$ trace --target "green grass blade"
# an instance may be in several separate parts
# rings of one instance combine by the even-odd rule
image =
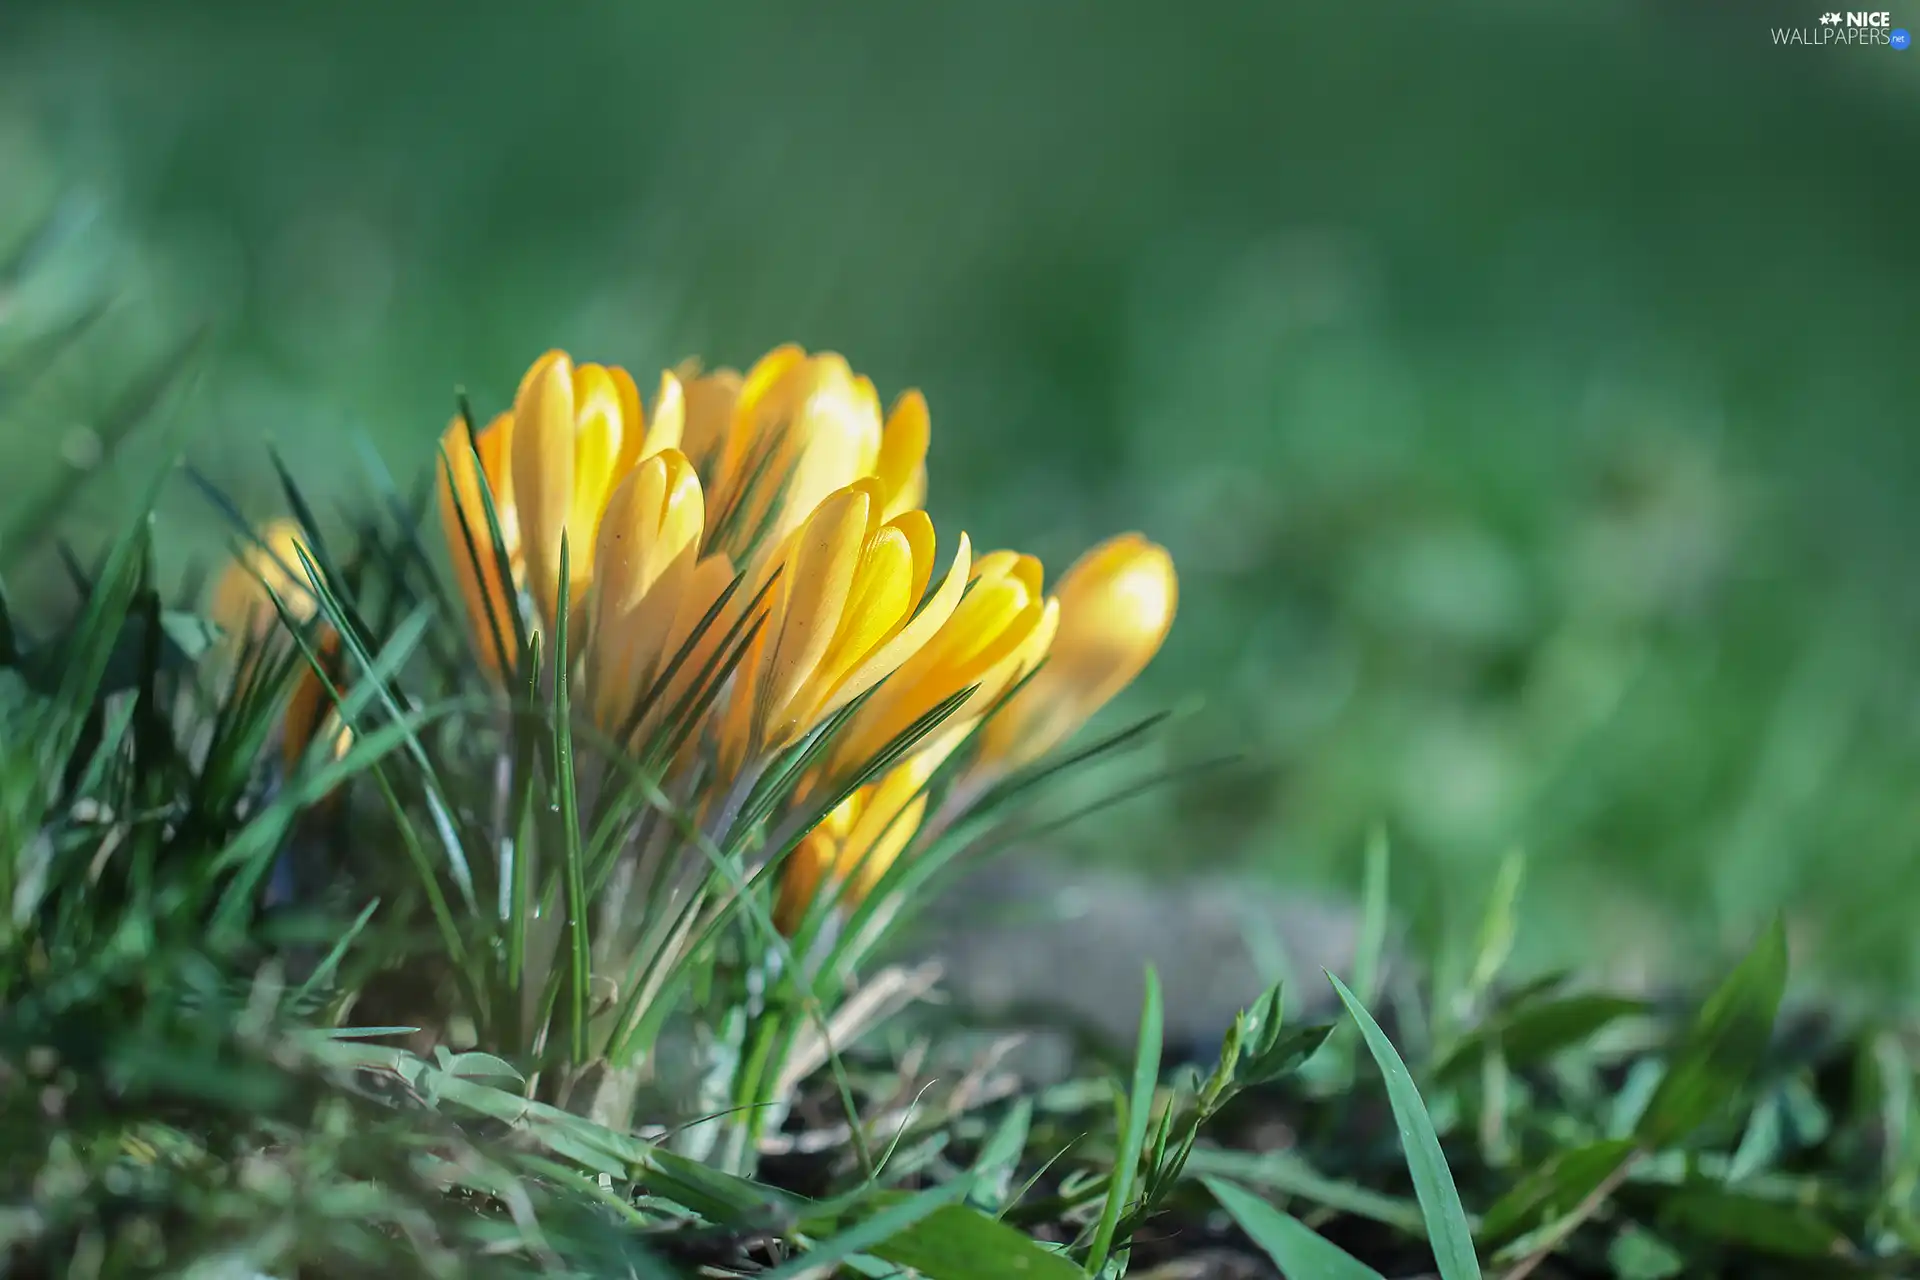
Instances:
[[[1418,1204],[1323,1175],[1295,1154],[1286,1151],[1251,1153],[1199,1147],[1189,1155],[1186,1172],[1189,1177],[1217,1176],[1270,1188],[1288,1196],[1308,1200],[1330,1210],[1379,1223],[1415,1235],[1423,1229],[1424,1221]]]
[[[1033,1101],[1023,1096],[1016,1100],[993,1132],[981,1146],[972,1166],[977,1190],[971,1198],[975,1206],[999,1215],[1012,1203],[1013,1179],[1027,1147],[1033,1119]]]
[[[938,1210],[962,1200],[971,1188],[972,1177],[963,1176],[915,1194],[888,1206],[871,1217],[843,1229],[787,1262],[763,1274],[763,1280],[794,1280],[798,1277],[828,1274],[831,1268],[855,1254],[870,1252],[922,1222]]]
[[[310,975],[294,990],[292,998],[295,1003],[302,1003],[312,998],[332,982],[349,950],[367,927],[380,904],[377,898],[367,904]]]
[[[91,423],[103,446],[103,453],[109,457],[139,425],[150,419],[193,361],[197,360],[210,328],[204,325],[193,330],[123,395]],[[39,498],[9,504],[7,523],[0,525],[0,570],[11,570],[27,550],[38,544],[54,524],[56,518],[85,484],[101,472],[97,468],[66,468],[59,483],[49,486]],[[136,508],[144,513],[151,511],[158,487]]]
[[[867,1254],[931,1280],[1085,1280],[1085,1273],[1063,1254],[1042,1245],[1010,1225],[950,1199],[866,1250]],[[913,1199],[899,1192],[881,1192],[864,1201],[894,1208]],[[944,1192],[956,1184],[964,1191],[972,1187],[970,1175],[963,1175],[937,1190]],[[812,1220],[803,1220],[803,1226],[812,1226]]]
[[[1343,1004],[1359,1026],[1369,1049],[1382,1072],[1428,1233],[1442,1280],[1479,1280],[1481,1273],[1472,1239],[1472,1230],[1426,1107],[1402,1059],[1362,1003],[1335,975],[1327,974]]]
[[[1099,1275],[1112,1251],[1116,1230],[1131,1196],[1147,1134],[1158,1077],[1164,1038],[1164,1019],[1160,983],[1155,969],[1150,965],[1145,969],[1145,988],[1131,1089],[1127,1101],[1124,1131],[1102,1212],[1089,1248],[1086,1270],[1091,1275]]]
[[[367,684],[396,722],[407,722],[407,703],[393,682],[393,672],[383,671],[361,637],[357,615],[335,593],[322,565],[299,546],[294,549],[323,615],[337,631],[363,674],[358,684]],[[446,788],[422,742],[412,733],[404,742],[406,753],[419,769],[427,808],[465,906],[471,914],[479,915],[471,869],[451,815]]]
[[[13,621],[4,584],[0,582],[0,667],[9,667],[17,663],[22,654],[23,644]]]
[[[1550,1221],[1575,1211],[1589,1196],[1610,1179],[1623,1164],[1633,1158],[1637,1149],[1632,1140],[1605,1139],[1562,1150],[1522,1179],[1488,1210],[1481,1223],[1481,1241],[1492,1247],[1544,1220]]]
[[[360,739],[339,760],[297,775],[266,809],[246,824],[212,862],[215,870],[239,872],[235,882],[225,893],[211,930],[216,935],[232,931],[244,920],[253,889],[262,881],[272,857],[277,853],[298,814],[357,773],[363,771],[404,744],[405,738],[434,717],[433,713],[427,712],[384,726]]]
[[[1386,949],[1390,910],[1390,844],[1384,829],[1376,828],[1369,838],[1365,853],[1361,901],[1362,907],[1359,938],[1354,959],[1355,985],[1365,1001],[1378,1000]]]
[[[1639,1120],[1635,1134],[1642,1146],[1655,1151],[1681,1140],[1740,1095],[1766,1051],[1787,981],[1788,953],[1784,922],[1778,918],[1705,1002]]]
[[[109,664],[134,607],[149,554],[151,518],[143,515],[122,534],[113,547],[73,637],[51,712],[54,718],[50,733],[33,738],[47,769],[64,767],[79,741],[86,718],[95,703]]]
[[[588,898],[576,792],[569,673],[569,619],[570,547],[564,531],[561,538],[554,669],[554,747],[557,796],[561,819],[569,949],[567,982],[572,1060],[578,1066],[588,1060],[587,1016],[591,969]]]
[[[1204,1184],[1225,1211],[1269,1257],[1288,1280],[1384,1280],[1380,1273],[1355,1259],[1293,1217],[1273,1207],[1241,1187],[1213,1178],[1204,1178]]]

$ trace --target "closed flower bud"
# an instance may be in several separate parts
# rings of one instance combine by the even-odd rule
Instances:
[[[775,348],[754,365],[740,385],[716,473],[717,511],[724,512],[730,541],[736,549],[777,546],[829,494],[875,472],[881,453],[883,428],[878,397],[870,379],[854,374],[844,358],[831,352],[811,355],[792,345]]]
[[[599,516],[614,485],[652,450],[648,445],[637,386],[623,369],[589,364],[575,366],[565,352],[549,351],[525,375],[516,397],[510,449],[512,488],[530,591],[543,621],[552,626],[558,614],[560,550],[564,535],[569,557],[568,599],[577,605],[591,582]],[[676,424],[662,435],[678,434]]]
[[[667,450],[644,460],[613,490],[601,519],[594,554],[596,578],[593,589],[586,673],[595,721],[604,731],[614,735],[626,729],[638,703],[670,654],[668,643],[694,573],[704,522],[702,489],[690,463],[678,450]]]
[[[919,607],[934,569],[935,537],[931,520],[918,509],[885,521],[879,482],[869,478],[833,493],[787,538],[764,572],[779,572],[770,595],[766,622],[737,676],[729,710],[727,758],[736,764],[757,752],[783,747],[889,675],[940,630],[961,600],[970,562],[969,542],[963,533],[948,574],[931,599]]]
[[[1042,566],[1034,557],[1001,550],[982,557],[974,566],[972,584],[941,629],[876,689],[836,744],[831,772],[843,776],[884,750],[893,740],[951,697],[971,687],[976,690],[935,732],[943,737],[981,715],[1040,660],[1051,640],[1058,612],[1057,602],[1042,598]]]
[[[983,768],[1000,771],[1018,768],[1046,754],[1080,727],[1138,675],[1158,651],[1174,619],[1178,586],[1171,558],[1165,550],[1134,533],[1115,537],[1086,553],[1058,585],[1058,625],[1043,666],[982,729],[980,758]]]
[[[237,645],[266,636],[280,624],[268,590],[277,597],[297,623],[311,619],[317,608],[301,553],[307,547],[298,522],[281,517],[262,526],[228,566],[216,584],[211,607],[212,620],[224,630],[230,643]]]

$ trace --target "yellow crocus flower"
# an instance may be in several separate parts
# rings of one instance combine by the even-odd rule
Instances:
[[[662,413],[664,429],[649,441],[637,389],[630,375],[616,367],[574,363],[564,351],[547,352],[528,371],[515,398],[510,446],[511,485],[530,590],[542,619],[551,626],[558,614],[560,550],[564,533],[569,550],[569,600],[580,603],[592,579],[594,549],[600,516],[612,488],[631,467],[660,447],[678,443],[680,412]],[[662,401],[680,402],[676,393],[667,392]]]
[[[970,543],[962,533],[949,573],[933,596],[916,612],[933,574],[935,531],[925,511],[914,510],[886,520],[880,482],[868,477],[828,495],[771,557],[762,574],[778,573],[768,598],[766,622],[736,675],[725,732],[725,758],[735,767],[759,753],[790,745],[821,720],[887,677],[946,624],[964,592],[970,561]]]
[[[973,567],[973,581],[949,619],[925,645],[905,660],[862,707],[835,746],[830,775],[842,776],[871,759],[913,724],[949,698],[974,685],[977,690],[935,732],[935,741],[963,728],[987,710],[1046,654],[1058,619],[1058,602],[1042,597],[1043,569],[1036,557],[998,550],[980,558]]]
[[[645,459],[612,491],[601,519],[594,555],[596,578],[593,588],[586,674],[595,722],[609,734],[619,734],[670,653],[666,645],[693,576],[704,523],[704,501],[698,478],[686,456],[671,448]]]
[[[725,512],[735,545],[742,547],[759,538],[774,547],[829,494],[875,471],[882,447],[883,426],[877,393],[869,379],[855,374],[842,356],[832,353],[809,355],[798,346],[784,345],[763,356],[740,382],[716,470],[718,509]]]
[[[846,883],[842,901],[849,907],[858,904],[873,890],[919,831],[926,809],[925,787],[951,748],[918,752],[877,781],[855,791],[799,842],[782,866],[774,914],[775,926],[789,936],[796,932],[824,882]]]
[[[262,525],[226,569],[216,585],[211,604],[211,616],[234,645],[269,634],[280,620],[267,593],[269,587],[297,622],[306,622],[318,609],[300,552],[308,549],[298,522],[288,518],[279,518]]]
[[[477,650],[484,669],[498,678],[501,650],[512,660],[514,631],[512,621],[524,568],[510,464],[513,418],[504,412],[475,434],[470,448],[465,421],[454,417],[440,440],[446,464],[436,466],[438,505],[454,575],[467,610]],[[501,583],[481,485],[483,477],[493,502],[514,583]],[[499,626],[498,646],[493,632]]]
[[[1074,732],[1140,673],[1159,649],[1173,621],[1177,600],[1177,578],[1168,552],[1132,532],[1112,538],[1087,552],[1069,571],[1057,589],[1060,618],[1043,666],[982,729],[980,763],[988,771],[1012,770],[1038,759]]]

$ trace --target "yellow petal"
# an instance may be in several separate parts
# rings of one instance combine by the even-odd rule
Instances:
[[[784,719],[789,708],[804,691],[837,632],[860,558],[872,503],[868,490],[852,485],[828,497],[796,533],[782,579],[786,601],[768,668],[761,724]]]
[[[568,523],[573,602],[579,603],[592,579],[593,550],[600,516],[612,487],[619,480],[625,432],[623,397],[633,389],[631,379],[599,365],[582,365],[575,373],[574,490]],[[632,398],[637,407],[637,393]]]
[[[510,556],[517,556],[519,551],[518,524],[512,485],[510,450],[513,428],[513,419],[511,413],[501,413],[482,429],[474,442],[488,486],[492,495],[503,539]],[[484,506],[478,513],[482,526],[487,522]],[[466,443],[462,432],[461,444]]]
[[[884,494],[885,512],[888,518],[923,505],[925,490],[925,461],[930,441],[930,417],[925,399],[916,389],[902,394],[887,418],[875,470]]]
[[[809,835],[790,853],[780,869],[780,877],[774,913],[774,924],[784,935],[791,936],[799,929],[834,859],[834,844],[828,836]]]
[[[716,655],[747,601],[737,589],[725,608],[709,620],[709,615],[736,576],[732,565],[724,554],[713,554],[698,560],[681,598],[662,652],[664,661],[671,663],[684,649],[688,650],[661,696],[664,711],[670,710],[706,676],[706,668]]]
[[[917,833],[927,804],[924,789],[953,747],[948,745],[917,753],[888,772],[880,781],[863,789],[868,794],[861,814],[844,841],[838,869],[852,880],[852,898],[857,902],[869,894]]]
[[[592,630],[588,651],[588,676],[597,723],[607,732],[621,731],[662,663],[667,639],[695,564],[701,527],[701,492],[689,462],[675,450],[645,459],[613,492],[601,522],[596,552],[599,569],[593,593]]]
[[[926,795],[917,795],[890,815],[891,820],[877,830],[871,842],[862,847],[858,860],[849,860],[846,870],[851,879],[850,889],[853,902],[861,901],[872,892],[917,833],[923,820],[927,802]]]
[[[536,362],[523,380],[515,401],[513,434],[511,442],[512,484],[530,590],[543,618],[552,626],[557,611],[560,545],[575,503],[573,366],[565,353],[553,350]],[[572,556],[591,555],[577,534],[571,538]]]
[[[705,476],[717,482],[716,472],[742,386],[742,376],[732,369],[721,369],[702,375],[692,376],[682,373],[681,380],[685,403],[681,447]]]
[[[775,426],[789,415],[796,390],[795,377],[804,367],[807,357],[800,346],[788,344],[770,350],[749,370],[739,388],[723,446],[718,475],[719,483],[732,491],[750,480],[753,460],[779,442],[767,439]]]
[[[925,511],[913,510],[888,520],[888,525],[899,530],[905,537],[911,549],[915,568],[911,588],[913,599],[917,602],[924,597],[932,572],[936,547],[936,534],[931,520]]]
[[[877,398],[869,381],[855,377],[843,357],[826,352],[809,361],[791,389],[798,401],[791,410],[791,418],[777,428],[788,434],[794,460],[781,497],[783,513],[773,528],[776,537],[799,524],[825,496],[872,472],[880,450],[882,431]],[[884,501],[875,508],[884,517]]]
[[[718,726],[719,768],[722,777],[737,778],[757,749],[758,725],[764,714],[764,691],[768,683],[766,668],[785,615],[790,592],[787,577],[782,573],[770,582],[756,614],[745,619],[747,645],[727,688]],[[750,595],[743,608],[754,600]]]
[[[310,745],[325,728],[330,728],[333,736],[330,751],[336,758],[349,744],[350,734],[338,720],[328,683],[337,681],[337,668],[340,660],[341,642],[337,632],[327,627],[315,641],[315,651],[322,667],[329,673],[325,681],[303,657],[283,719],[282,764],[289,771],[298,764]]]
[[[679,378],[669,371],[662,374],[652,416],[646,427],[643,456],[649,456],[667,449],[680,449],[685,429],[686,401],[684,389]]]
[[[659,451],[658,447],[651,447],[647,422],[636,382],[628,371],[618,366],[605,366],[605,372],[616,390],[619,409],[618,451],[613,470],[613,483],[623,479],[643,457]]]
[[[888,525],[869,541],[863,551],[837,632],[805,692],[794,701],[792,714],[810,721],[812,706],[827,699],[850,670],[904,625],[916,601],[911,589],[915,570],[912,548],[903,530]]]
[[[830,771],[837,775],[859,767],[941,703],[970,686],[979,685],[975,693],[945,724],[954,726],[983,713],[1006,688],[1022,654],[1047,612],[1038,595],[1039,561],[1009,552],[994,552],[974,564],[974,580],[949,619],[931,639],[892,673],[863,707],[836,746]]]
[[[962,532],[952,566],[937,592],[903,628],[859,664],[831,694],[817,712],[819,716],[829,715],[886,677],[936,633],[953,613],[966,587],[970,562],[970,541]]]
[[[234,643],[265,635],[279,625],[279,617],[267,592],[269,587],[297,621],[306,622],[318,609],[300,552],[306,546],[298,522],[283,518],[266,523],[242,549],[217,582],[210,611],[213,619]]]
[[[982,766],[1005,770],[1019,767],[1045,754],[1079,727],[1139,674],[1161,646],[1172,622],[1177,604],[1177,579],[1168,553],[1134,533],[1116,537],[1087,553],[1063,579],[1058,591],[1058,621],[1052,632],[1046,663],[981,730]]]

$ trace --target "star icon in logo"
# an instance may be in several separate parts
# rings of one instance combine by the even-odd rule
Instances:
[[[1905,50],[1909,48],[1911,43],[1911,36],[1908,30],[1903,28],[1894,30],[1889,33],[1889,45],[1896,50]]]
[[[1820,21],[1822,25],[1838,25],[1841,21],[1841,15],[1836,12],[1827,12],[1822,15]]]

